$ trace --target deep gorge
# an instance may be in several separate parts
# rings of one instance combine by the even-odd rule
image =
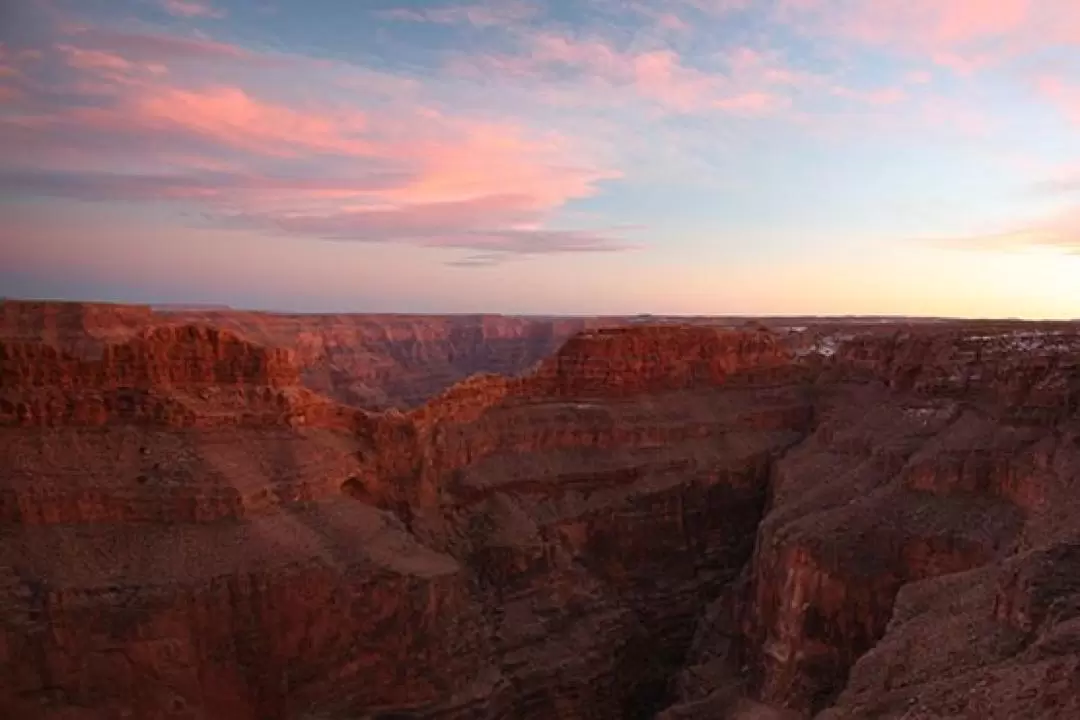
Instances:
[[[987,717],[1072,717],[1024,714],[1028,691],[1057,698],[1053,713],[1068,713],[1078,702],[1070,577],[1080,454],[1080,332],[1015,324],[992,328],[954,325],[736,329],[672,324],[582,330],[530,371],[474,376],[405,411],[357,408],[313,389],[296,343],[253,332],[250,321],[77,306],[5,303],[0,352],[0,568],[1,572],[0,711],[19,718],[280,718],[605,719],[937,717],[976,711]],[[406,357],[425,356],[410,339]]]

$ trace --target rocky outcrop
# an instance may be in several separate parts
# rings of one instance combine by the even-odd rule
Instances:
[[[607,397],[665,391],[733,382],[737,378],[750,385],[785,379],[785,372],[793,369],[793,354],[775,335],[762,331],[734,332],[706,327],[647,327],[603,329],[579,334],[568,341],[553,357],[542,364],[527,386],[531,392],[573,397]]]
[[[77,425],[101,425],[113,422],[135,422],[173,427],[213,424],[286,424],[351,425],[357,412],[342,407],[300,386],[300,373],[289,350],[259,346],[220,328],[195,325],[170,325],[129,330],[111,339],[72,340],[70,334],[36,339],[0,336],[0,424],[52,426]]]
[[[296,318],[225,321],[220,314],[161,314],[33,307],[24,318],[6,303],[0,358],[5,416],[0,436],[0,716],[35,718],[525,719],[890,717],[1055,717],[1043,697],[1068,710],[1076,707],[1073,613],[1078,419],[1076,337],[1061,333],[1017,353],[1018,332],[1061,332],[1061,328],[847,327],[774,332],[660,325],[583,331],[524,376],[477,375],[407,412],[363,413],[312,392],[303,349],[281,339]]]
[[[41,387],[58,387],[65,390],[76,390],[84,388],[222,385],[250,384],[278,387],[298,384],[299,375],[288,351],[259,347],[219,328],[188,325],[148,328],[123,341],[103,343],[96,353],[77,356],[46,342],[5,340],[0,345],[0,387],[23,390]]]
[[[570,337],[585,329],[625,322],[615,318],[543,318],[484,315],[446,316],[398,315],[276,315],[228,311],[208,313],[188,312],[173,315],[188,321],[206,322],[232,329],[259,342],[286,347],[295,351],[306,387],[346,404],[372,409],[416,407],[456,383],[478,373],[495,373],[507,376],[523,374],[559,348]]]
[[[953,577],[983,578],[975,569],[1008,566],[1014,553],[1075,536],[1076,524],[1064,518],[1075,505],[1075,450],[1077,359],[1076,333],[1004,330],[998,336],[945,327],[933,331],[871,334],[836,338],[816,347],[821,402],[815,431],[777,462],[772,485],[773,501],[759,529],[757,545],[746,581],[726,603],[724,632],[706,618],[688,668],[693,678],[709,667],[710,682],[684,683],[670,717],[715,717],[717,702],[738,718],[737,701],[748,696],[776,713],[793,710],[803,717],[834,707],[821,717],[953,717],[957,707],[923,703],[924,685],[893,693],[893,677],[920,663],[921,647],[905,636],[902,653],[892,636],[909,587],[932,586]],[[938,632],[952,632],[947,623],[959,610],[946,592],[925,612],[942,618]],[[885,686],[864,687],[861,673],[880,672],[881,662],[897,662]],[[969,633],[945,641],[953,650],[969,642],[965,655],[975,665],[982,644]],[[941,680],[938,689],[954,699],[964,692],[966,681],[957,677]],[[977,717],[1060,717],[1042,712],[1012,715],[995,709]],[[1009,645],[1001,657],[1024,666]],[[1020,353],[1016,338],[1029,338]],[[1003,705],[1016,712],[1018,702]]]
[[[1071,417],[1080,407],[1080,335],[1073,329],[1031,327],[1006,327],[994,332],[960,328],[928,329],[841,336],[835,351],[834,373],[865,376],[883,380],[893,389],[931,397],[952,397],[989,406],[1009,420],[1018,422],[1051,423]]]
[[[119,341],[150,329],[171,326],[213,327],[263,347],[289,350],[304,387],[344,405],[369,409],[412,408],[476,373],[496,373],[508,376],[522,375],[561,346],[566,339],[585,329],[626,323],[624,318],[556,318],[485,315],[440,316],[422,315],[289,315],[242,311],[185,309],[154,310],[149,307],[85,303],[0,301],[0,338],[44,343],[80,355],[99,351],[102,343]]]

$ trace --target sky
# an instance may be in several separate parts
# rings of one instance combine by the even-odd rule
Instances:
[[[571,314],[838,314],[1080,318],[1080,3],[1075,0],[551,0],[13,0],[0,6],[0,296],[215,305],[294,311]]]

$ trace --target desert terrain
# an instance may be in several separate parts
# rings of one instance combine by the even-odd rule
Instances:
[[[466,720],[1080,718],[1080,324],[869,318],[559,318],[480,316],[297,315],[4,300],[0,315],[0,717],[30,720],[435,720]]]

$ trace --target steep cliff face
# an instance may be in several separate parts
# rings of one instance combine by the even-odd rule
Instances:
[[[487,655],[477,607],[458,561],[418,543],[395,516],[341,495],[342,485],[367,470],[374,442],[393,437],[404,421],[348,410],[299,386],[299,373],[288,350],[263,348],[214,327],[179,325],[141,328],[79,343],[61,333],[49,339],[0,341],[4,419],[0,435],[4,472],[0,496],[0,716],[21,718],[220,717],[286,717],[343,707],[401,707],[444,699],[478,675]],[[389,460],[372,466],[389,476],[398,468]]]
[[[669,678],[679,667],[694,630],[695,618],[749,559],[755,526],[764,507],[770,467],[776,454],[798,439],[812,418],[806,396],[792,385],[767,387],[749,377],[728,386],[723,380],[754,369],[754,336],[704,334],[703,358],[725,368],[725,375],[699,375],[691,385],[681,376],[685,346],[667,348],[655,341],[664,334],[650,328],[637,333],[580,335],[534,375],[516,381],[482,377],[439,398],[413,414],[419,440],[418,499],[411,502],[413,531],[458,559],[475,575],[485,615],[493,618],[494,652],[508,697],[505,712],[480,717],[547,718],[647,717],[664,702]],[[643,340],[657,349],[646,381],[633,379],[634,368],[594,373],[583,370],[597,356],[631,357]],[[791,358],[773,348],[776,365]],[[722,348],[726,356],[711,358],[713,348]]]
[[[5,333],[0,336],[0,409],[0,715],[24,718],[237,718],[511,720],[661,718],[938,717],[1053,717],[1054,708],[1080,708],[1073,611],[1080,461],[1080,342],[1059,328],[819,328],[786,332],[659,326],[582,332],[524,377],[480,375],[447,389],[413,411],[370,413],[344,407],[305,388],[303,350],[245,322],[154,313],[33,307],[24,317],[4,304]]]
[[[300,386],[300,374],[288,349],[260,347],[227,331],[208,326],[176,325],[135,329],[108,339],[94,338],[84,342],[61,337],[50,341],[0,337],[0,425],[97,425],[129,420],[175,427],[187,425],[223,423],[260,425],[310,422],[350,425],[353,413]]]
[[[906,645],[900,660],[886,653],[899,652],[890,630],[907,588],[983,568],[996,567],[1014,553],[1076,536],[1076,523],[1067,519],[1075,506],[1075,437],[1079,348],[1077,333],[1002,329],[998,335],[946,327],[920,332],[882,332],[836,338],[811,348],[820,358],[818,421],[812,433],[775,465],[770,509],[760,526],[754,557],[744,582],[712,610],[727,623],[704,622],[688,669],[710,668],[710,681],[694,683],[684,672],[681,702],[669,717],[715,717],[719,706],[737,718],[740,693],[766,704],[770,712],[794,711],[804,717],[840,703],[822,717],[892,717],[871,699],[897,694],[905,700],[888,711],[898,717],[940,717],[944,707],[909,715],[926,684],[893,694],[891,684],[854,692],[847,678],[854,665],[853,684],[863,683],[862,668],[895,661],[904,675],[908,666],[920,664],[918,646]],[[966,682],[958,676],[940,680],[939,691],[955,700]],[[970,641],[969,662],[977,663],[979,643],[966,634],[944,640],[954,649]],[[945,593],[927,614],[946,618],[958,611]],[[1019,666],[1025,664],[1004,647],[1003,656]]]
[[[210,392],[188,415],[110,411],[98,414],[21,412],[0,431],[0,450],[15,470],[5,482],[2,511],[7,612],[0,645],[11,682],[0,699],[18,717],[285,717],[409,713],[417,717],[566,718],[646,717],[666,693],[667,678],[678,668],[700,611],[749,558],[773,456],[799,438],[811,415],[804,396],[790,385],[754,391],[752,378],[726,389],[724,379],[752,370],[758,344],[735,337],[709,341],[726,355],[713,360],[723,373],[665,384],[664,362],[677,378],[684,347],[654,360],[649,382],[636,387],[613,372],[587,386],[605,397],[577,397],[577,377],[475,378],[409,415],[336,412],[349,422],[294,422],[295,406],[282,415],[256,412],[251,393],[302,393],[287,353],[262,349],[228,331],[171,325],[99,341],[98,356],[88,360],[29,340],[4,356],[17,406],[47,390],[69,398],[136,390],[175,401]],[[579,362],[611,347],[603,339],[574,345]],[[211,389],[244,394],[243,403],[223,402]],[[627,334],[621,355],[636,351],[637,337]]]

